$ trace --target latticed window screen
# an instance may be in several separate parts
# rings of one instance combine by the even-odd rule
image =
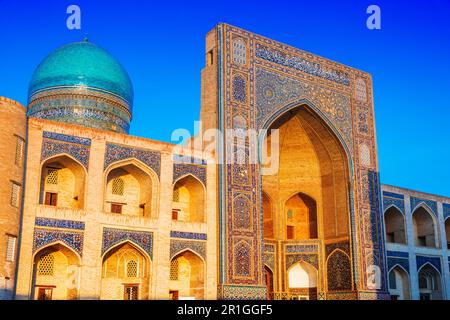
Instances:
[[[12,182],[11,187],[11,205],[15,207],[19,207],[20,203],[20,185],[14,182]]]
[[[117,195],[123,195],[124,193],[124,182],[122,178],[114,178],[112,184],[112,194]]]
[[[58,184],[58,169],[54,168],[48,168],[47,174],[46,181],[47,184],[51,184],[55,185]]]
[[[16,145],[15,164],[19,166],[22,166],[23,162],[25,148],[25,144],[24,139],[20,138],[21,137],[16,137],[17,140]]]
[[[15,254],[16,242],[17,238],[13,236],[8,236],[7,245],[6,256],[6,260],[10,262],[13,262],[15,259]]]
[[[127,269],[126,267],[127,273],[127,277],[132,278],[137,277],[138,275],[138,265],[136,261],[135,260],[131,260],[127,262]]]
[[[38,275],[45,276],[52,276],[54,273],[54,256],[51,254],[45,254],[40,258],[38,266]]]
[[[170,280],[178,280],[179,268],[179,264],[178,259],[174,259],[171,261],[170,274]]]
[[[179,189],[175,189],[173,192],[173,202],[179,202]]]

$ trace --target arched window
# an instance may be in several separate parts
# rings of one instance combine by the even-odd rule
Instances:
[[[178,259],[174,259],[171,261],[170,272],[170,280],[172,281],[176,281],[178,280],[179,268],[179,264]]]
[[[394,207],[390,207],[385,213],[384,217],[385,223],[386,241],[390,243],[406,244],[405,224],[403,215],[398,209]]]
[[[436,228],[434,220],[430,212],[429,212],[423,207],[418,207],[413,213],[413,222],[415,234],[415,242],[416,246],[433,247],[438,247],[438,240],[436,232]]]
[[[305,239],[317,239],[317,211],[316,202],[310,197],[302,193],[298,193],[292,197],[287,201],[285,206],[286,210],[286,238],[298,240]]]

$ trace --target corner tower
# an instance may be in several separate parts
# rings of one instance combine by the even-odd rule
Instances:
[[[57,49],[48,55],[37,67],[32,77],[29,88],[28,116],[38,118],[58,121],[122,133],[128,133],[131,119],[133,99],[133,87],[128,74],[118,61],[108,52],[94,44],[86,41],[67,44]]]

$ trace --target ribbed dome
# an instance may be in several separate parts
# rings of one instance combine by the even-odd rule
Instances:
[[[38,118],[75,124],[100,129],[124,133],[128,133],[131,117],[133,98],[133,87],[127,72],[113,56],[103,49],[89,42],[85,41],[68,44],[57,49],[48,55],[35,70],[29,85],[29,93],[28,116]]]
[[[36,69],[32,77],[29,87],[29,96],[43,89],[62,86],[85,86],[113,93],[124,99],[131,105],[133,98],[133,88],[128,74],[118,61],[110,54],[106,51],[90,42],[85,41],[68,44],[57,49],[48,55],[39,65]]]

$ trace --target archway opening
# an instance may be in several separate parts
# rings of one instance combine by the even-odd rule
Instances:
[[[384,217],[385,223],[386,241],[390,243],[406,244],[405,223],[403,214],[395,207],[391,207],[386,210]]]
[[[79,268],[80,264],[79,257],[70,249],[60,244],[56,244],[41,250],[35,255],[33,273],[33,298],[37,300],[73,300],[78,298],[79,274]]]
[[[173,300],[200,300],[204,299],[205,269],[204,262],[199,256],[188,250],[181,253],[176,256],[171,260],[170,277],[170,294]]]
[[[288,199],[285,204],[286,224],[286,239],[290,240],[294,240],[317,239],[317,206],[315,200],[305,194],[299,193]]]
[[[405,270],[398,266],[397,266],[390,270],[388,277],[389,277],[389,291],[392,300],[410,300],[410,293],[409,278],[408,274]]]
[[[137,247],[127,242],[109,250],[103,257],[102,268],[101,299],[110,300],[143,300],[148,299],[149,285],[150,263],[149,259]]]
[[[433,218],[430,213],[424,207],[419,207],[412,213],[415,238],[415,245],[425,247],[431,247],[438,248],[438,240],[436,230],[436,226]]]
[[[85,171],[82,165],[66,155],[62,155],[48,160],[43,163],[41,171],[40,194],[40,203],[45,205],[65,208],[82,209],[84,208],[85,187]]]
[[[128,163],[114,168],[108,172],[106,182],[106,187],[104,208],[106,212],[118,214],[152,217],[152,207],[153,181],[150,174],[132,163]]]
[[[330,245],[337,243],[350,242],[350,213],[349,202],[350,196],[349,161],[344,145],[335,132],[325,121],[308,106],[303,105],[284,113],[268,126],[268,133],[261,145],[262,151],[262,205],[264,213],[264,238],[298,245],[316,243],[320,245]],[[275,276],[280,278],[275,282],[283,285],[279,292],[289,290],[287,282],[279,280],[288,278],[288,270],[284,269]],[[348,260],[348,266],[341,278],[349,279],[350,286],[345,282],[345,290],[351,290],[351,268]],[[327,271],[318,269],[318,277],[326,277]]]
[[[435,268],[428,264],[422,267],[418,275],[420,296],[420,300],[442,300],[442,294],[441,287],[442,287],[440,274]]]
[[[306,299],[311,300],[316,299],[317,289],[317,270],[311,265],[302,261],[295,264],[289,268],[288,273],[288,287],[291,294],[291,299]]]
[[[267,289],[267,295],[269,300],[272,299],[273,299],[274,285],[274,279],[272,270],[267,266],[265,264],[264,269],[265,282]]]
[[[173,193],[172,220],[188,222],[205,222],[205,193],[204,188],[200,181],[190,175],[189,175],[177,181],[174,186]]]

